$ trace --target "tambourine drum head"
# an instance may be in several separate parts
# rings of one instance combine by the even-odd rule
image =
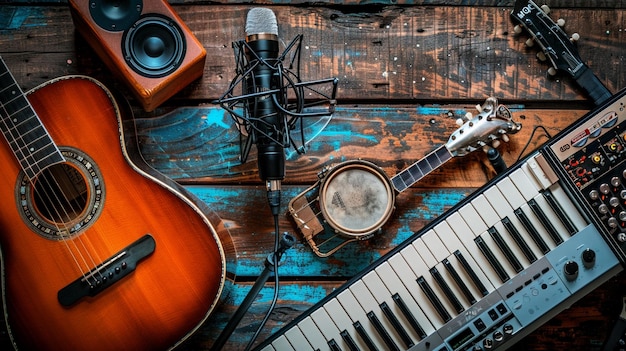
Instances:
[[[360,163],[353,163],[343,166],[339,166],[328,174],[320,190],[320,206],[326,222],[341,234],[352,236],[364,236],[372,233],[385,223],[393,209],[394,195],[389,182],[385,175],[376,169]]]

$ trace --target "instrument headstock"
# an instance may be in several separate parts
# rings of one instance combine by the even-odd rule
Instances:
[[[526,41],[526,45],[533,46],[535,42],[540,46],[541,50],[537,56],[542,61],[550,61],[552,67],[547,71],[551,75],[555,75],[558,71],[562,71],[574,76],[584,65],[574,44],[579,39],[579,35],[575,32],[570,38],[562,28],[566,22],[562,19],[558,19],[555,23],[548,15],[551,9],[546,5],[538,6],[531,0],[517,0],[510,17],[517,23],[514,30],[518,35],[525,29],[531,37]]]
[[[497,98],[493,97],[488,97],[482,106],[477,106],[478,114],[474,116],[469,113],[466,116],[466,121],[457,121],[461,126],[450,137],[446,145],[449,152],[454,156],[464,156],[478,149],[489,146],[497,147],[500,140],[508,141],[508,134],[513,134],[521,130],[522,125],[514,121],[510,110],[505,106],[498,103]]]

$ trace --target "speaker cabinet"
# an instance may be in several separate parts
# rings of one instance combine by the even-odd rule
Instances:
[[[131,89],[146,111],[151,111],[203,74],[206,55],[206,50],[165,0],[69,0],[73,20],[77,30],[87,41],[111,71],[124,81]]]

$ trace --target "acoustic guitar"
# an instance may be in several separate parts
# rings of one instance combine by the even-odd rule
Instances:
[[[0,128],[4,136],[0,142],[0,243],[2,250],[2,298],[10,337],[15,348],[26,350],[160,350],[177,347],[205,322],[217,303],[225,283],[226,261],[224,247],[209,215],[196,203],[171,185],[172,181],[136,162],[142,157],[130,153],[125,143],[135,135],[125,135],[120,107],[109,90],[93,79],[81,76],[62,77],[43,84],[25,96],[0,57]]]

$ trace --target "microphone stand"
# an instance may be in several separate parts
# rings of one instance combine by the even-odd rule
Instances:
[[[295,243],[295,238],[291,235],[285,232],[279,243],[279,247],[277,251],[268,255],[265,261],[263,272],[259,275],[251,289],[246,296],[243,301],[220,334],[218,338],[212,346],[211,351],[220,351],[231,335],[258,295],[260,291],[267,281],[271,273],[275,272],[277,268],[274,264],[279,262],[284,252]]]

